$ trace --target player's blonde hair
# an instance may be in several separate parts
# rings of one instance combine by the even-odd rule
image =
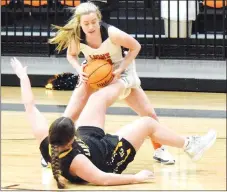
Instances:
[[[54,28],[58,30],[55,37],[49,39],[49,43],[52,44],[57,44],[56,50],[59,52],[62,50],[66,49],[71,41],[71,40],[75,40],[76,44],[78,47],[79,49],[80,33],[80,24],[81,16],[91,13],[96,13],[99,20],[102,18],[101,13],[98,7],[92,3],[90,2],[85,2],[87,3],[82,3],[75,8],[73,8],[74,13],[73,14],[71,18],[66,25],[62,27],[54,25],[53,26]]]

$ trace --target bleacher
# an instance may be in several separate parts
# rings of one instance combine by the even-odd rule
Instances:
[[[142,49],[140,53],[140,58],[166,58],[189,59],[205,59],[224,60],[227,56],[227,36],[227,4],[226,0],[217,0],[216,5],[213,0],[199,1],[199,12],[196,20],[192,24],[192,33],[190,37],[182,38],[169,38],[165,35],[164,22],[161,16],[161,4],[159,0],[119,0],[119,4],[116,0],[117,7],[110,13],[110,24],[116,26],[135,37],[142,45]],[[47,39],[55,34],[51,29],[51,24],[63,25],[68,20],[71,15],[70,8],[76,6],[80,3],[78,0],[1,0],[1,7],[2,9],[1,14],[2,30],[1,34],[2,40],[2,55],[26,55],[45,56],[56,55],[53,45],[47,44]],[[62,54],[56,56],[64,56],[64,52]]]

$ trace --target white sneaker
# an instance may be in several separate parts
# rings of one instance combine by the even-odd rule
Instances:
[[[41,157],[41,165],[44,167],[48,167],[48,163],[45,161],[43,157]]]
[[[175,164],[175,161],[173,157],[164,146],[161,147],[155,150],[153,158],[154,159],[159,162],[167,165]]]
[[[216,139],[216,136],[217,134],[215,130],[210,130],[206,135],[202,136],[190,136],[186,138],[189,139],[189,142],[184,151],[191,157],[193,161],[195,161],[199,160],[205,151],[211,147],[214,143]]]

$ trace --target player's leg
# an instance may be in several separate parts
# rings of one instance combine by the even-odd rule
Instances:
[[[74,90],[72,95],[66,108],[63,115],[64,117],[68,117],[72,119],[74,123],[77,120],[81,112],[86,104],[89,97],[93,92],[93,89],[88,86],[84,83],[80,83]]]
[[[187,154],[194,160],[198,160],[202,155],[205,150],[206,150],[215,142],[216,138],[216,131],[212,130],[207,133],[206,135],[202,136],[194,136],[184,137],[180,136],[169,129],[161,125],[160,123],[153,119],[149,117],[141,117],[141,118],[122,128],[116,133],[120,138],[124,138],[131,143],[134,147],[137,152],[148,135],[152,140],[153,140],[157,142],[164,143],[163,144],[175,147],[184,149]]]
[[[95,126],[104,129],[104,125],[105,119],[106,109],[115,102],[118,97],[124,89],[124,85],[121,81],[117,80],[117,81],[101,89],[94,93],[90,96],[86,105],[81,113],[77,122],[77,127],[84,126]]]
[[[158,120],[158,118],[155,112],[154,108],[151,104],[145,93],[140,87],[141,82],[137,74],[136,69],[136,64],[134,60],[133,63],[129,66],[127,70],[122,73],[121,78],[121,79],[124,83],[126,88],[129,88],[125,90],[131,90],[129,91],[125,91],[125,95],[121,96],[120,99],[124,98],[126,102],[138,115],[143,116],[149,116],[157,120]],[[153,158],[159,162],[161,162],[165,164],[174,164],[175,162],[173,156],[169,153],[167,149],[159,143],[157,143],[152,140],[150,141],[152,142],[154,149],[155,149]]]
[[[154,108],[142,88],[138,87],[137,88],[133,88],[132,87],[131,92],[128,97],[125,98],[125,103],[126,101],[127,105],[131,107],[138,115],[143,116],[148,116],[158,121],[158,118],[154,109]],[[175,159],[173,157],[163,145],[162,147],[162,144],[155,142],[151,139],[151,141],[155,150],[154,153],[153,158],[159,162],[161,162],[165,164],[173,164],[175,163]]]

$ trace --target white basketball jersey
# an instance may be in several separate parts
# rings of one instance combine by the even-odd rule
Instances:
[[[113,64],[115,64],[123,60],[123,47],[113,44],[110,39],[108,33],[108,27],[110,27],[111,26],[105,23],[101,23],[100,27],[102,39],[102,43],[100,47],[96,49],[91,47],[87,45],[85,39],[85,35],[83,31],[81,29],[81,37],[80,46],[80,50],[84,55],[85,59],[88,61],[92,59],[104,59],[108,61]]]

